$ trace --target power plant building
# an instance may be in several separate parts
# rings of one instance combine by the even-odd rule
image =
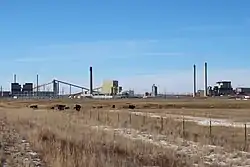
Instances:
[[[26,83],[23,85],[22,92],[25,93],[29,93],[33,92],[33,83]]]
[[[241,95],[250,95],[250,88],[248,87],[238,87],[235,89],[236,93],[236,94]]]
[[[13,95],[20,94],[22,89],[21,85],[18,83],[11,83],[11,94]]]
[[[210,86],[207,91],[208,91],[210,96],[217,96],[226,95],[230,95],[234,93],[231,83],[231,81],[218,81],[220,82],[216,82],[216,84],[213,88]]]
[[[116,95],[118,94],[121,89],[122,91],[122,87],[119,87],[119,84],[117,80],[106,80],[103,82],[102,89],[102,93],[108,95]]]

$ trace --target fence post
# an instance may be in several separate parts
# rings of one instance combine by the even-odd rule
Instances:
[[[129,117],[130,126],[132,123],[132,114],[130,112]]]
[[[163,117],[161,117],[161,133],[163,130]]]
[[[212,124],[211,119],[210,117],[209,128],[209,133],[211,139],[212,136]]]
[[[110,112],[107,112],[106,115],[106,122],[108,125],[109,118],[109,114],[108,113]]]
[[[115,156],[115,147],[116,147],[115,143],[116,139],[115,130],[113,132],[113,152]]]
[[[119,111],[118,113],[117,111],[117,121],[119,124],[120,120]]]
[[[99,113],[99,109],[97,115],[97,120],[100,121]]]
[[[90,109],[89,116],[91,120],[92,114]]]
[[[143,115],[143,126],[146,122],[146,117],[147,116]]]
[[[182,126],[183,138],[185,138],[185,124],[184,115],[183,117]]]
[[[245,150],[247,150],[247,124],[243,125],[245,126],[244,130],[245,128]]]

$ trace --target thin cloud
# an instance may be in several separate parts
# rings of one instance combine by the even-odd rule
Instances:
[[[48,58],[38,57],[21,57],[23,58],[19,58],[14,61],[17,62],[26,63],[31,62],[45,62],[50,60]]]
[[[149,56],[181,56],[186,55],[184,53],[174,52],[154,52],[156,53],[152,52],[150,53],[146,53],[142,55]]]
[[[16,61],[14,62],[27,63],[36,63],[40,62],[38,63],[46,62],[57,61],[55,62],[64,61],[76,61],[80,60],[79,58],[71,57],[62,57],[56,56],[53,56],[49,57],[25,57],[19,58],[13,61]]]
[[[94,61],[103,61],[113,59],[122,58],[122,59],[126,58],[137,57],[136,56],[146,52],[150,52],[153,50],[157,49],[159,41],[154,39],[133,39],[131,40],[117,40],[97,41],[83,42],[56,44],[47,45],[43,46],[39,46],[33,49],[30,53],[31,55],[35,55],[39,56],[46,55],[46,57],[52,58],[61,56],[63,58],[68,57],[80,59],[84,60],[88,62],[97,59]],[[43,61],[39,58],[37,59],[32,58],[27,58],[17,61],[21,62],[32,62]]]
[[[218,25],[214,24],[216,25],[195,25],[184,27],[179,30],[184,31],[218,31],[230,29],[236,29],[241,27],[241,25]]]
[[[116,46],[125,46],[144,45],[158,43],[159,41],[160,40],[152,39],[133,39],[129,40],[103,40],[95,41],[77,42],[61,44],[52,44],[45,46],[41,46],[41,50],[43,48],[62,48],[66,49],[70,48],[87,47],[96,47],[111,46],[115,45]]]

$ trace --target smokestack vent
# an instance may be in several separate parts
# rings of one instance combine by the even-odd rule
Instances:
[[[204,95],[206,98],[207,94],[207,87],[208,89],[207,82],[208,82],[207,79],[207,62],[205,62],[204,67]]]
[[[93,74],[92,67],[90,67],[90,94],[93,94]]]
[[[196,65],[194,65],[193,68],[193,97],[197,96],[196,95],[196,90],[197,92],[196,87]]]
[[[14,83],[16,83],[16,74],[14,74]]]

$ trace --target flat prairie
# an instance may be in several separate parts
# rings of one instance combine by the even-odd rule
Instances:
[[[147,166],[173,167],[194,166],[200,167],[207,166],[246,166],[250,165],[249,139],[250,125],[250,101],[245,100],[221,99],[214,99],[130,99],[108,100],[76,99],[32,100],[0,100],[1,142],[0,148],[1,165],[10,166],[18,166],[18,164],[33,166],[73,167],[123,167],[136,166],[140,167]],[[59,110],[55,107],[51,108],[59,104],[69,107],[63,110]],[[76,104],[81,105],[80,111],[76,111],[74,108]],[[30,105],[37,106],[37,108],[31,108]]]

